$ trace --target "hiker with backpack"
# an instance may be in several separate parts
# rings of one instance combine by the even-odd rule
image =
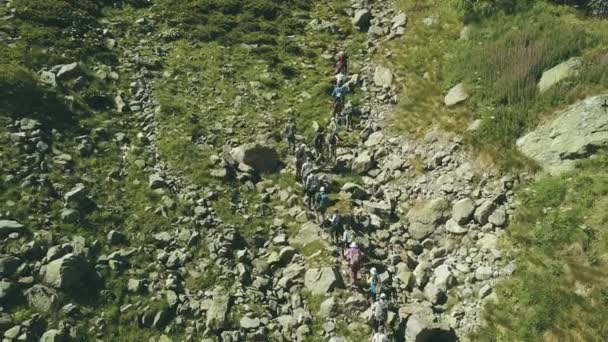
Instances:
[[[325,214],[329,205],[330,199],[329,201],[329,196],[326,192],[325,189],[326,190],[324,186],[321,186],[320,190],[317,196],[317,220],[319,224],[323,225],[325,222]]]
[[[316,199],[317,191],[319,190],[320,182],[317,174],[310,173],[307,177],[304,183],[305,190],[306,196],[306,203],[309,210],[313,210],[316,205]]]
[[[301,181],[302,177],[302,170],[303,166],[306,161],[306,146],[305,144],[301,144],[296,148],[295,153],[295,159],[296,179]]]
[[[371,316],[372,314],[371,321],[374,333],[385,332],[385,326],[388,314],[388,304],[386,300],[386,294],[382,293],[379,300],[373,303],[371,309]]]
[[[286,126],[285,130],[286,138],[287,140],[289,153],[295,153],[296,139],[295,134],[296,136],[296,124],[294,119],[290,118]]]
[[[335,209],[333,214],[330,219],[330,224],[329,229],[331,241],[332,243],[337,245],[339,243],[340,237],[340,232],[342,224],[342,218],[338,210],[339,209]]]
[[[302,165],[300,173],[301,177],[301,184],[305,186],[306,181],[312,172],[314,171],[315,165],[310,155],[306,155],[304,163]]]
[[[337,127],[335,130],[331,131],[327,138],[328,154],[328,160],[332,163],[336,162],[337,154],[337,146],[339,142],[338,132]]]
[[[344,106],[344,107],[339,114],[337,120],[337,122],[342,124],[346,126],[346,128],[348,131],[352,130],[352,117],[354,112],[354,108],[351,102],[349,100]]]
[[[371,302],[375,302],[377,299],[377,294],[379,293],[381,286],[380,280],[377,273],[377,269],[373,266],[370,270],[370,274],[367,278],[368,290]]]
[[[320,127],[317,131],[313,139],[313,144],[315,151],[317,155],[317,160],[321,160],[324,159],[324,153],[323,155],[326,140],[324,130]]]
[[[349,247],[344,254],[344,255],[349,267],[349,272],[351,284],[351,287],[353,290],[356,289],[356,282],[359,277],[360,266],[361,266],[362,253],[358,246],[355,242],[351,242]]]
[[[341,74],[348,75],[348,57],[346,53],[342,51],[339,55],[338,60],[335,67],[335,73],[337,74]]]
[[[355,234],[350,224],[346,224],[344,228],[341,240],[342,243],[343,255],[346,255],[346,252],[349,247],[355,240]]]

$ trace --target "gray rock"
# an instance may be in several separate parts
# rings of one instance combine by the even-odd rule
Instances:
[[[476,269],[475,274],[475,279],[482,281],[492,278],[493,272],[491,267],[485,266],[481,266]]]
[[[43,285],[37,284],[25,291],[25,296],[30,307],[34,308],[40,312],[50,312],[55,310],[59,304],[59,300],[57,292],[53,289],[50,288]]]
[[[77,185],[64,195],[64,199],[66,203],[66,204],[71,205],[77,206],[81,205],[86,198],[86,188],[83,183],[78,183]]]
[[[247,165],[259,172],[274,172],[279,168],[280,164],[279,156],[274,148],[267,146],[251,143],[253,144],[245,144],[232,149],[230,153],[231,157],[236,161]]]
[[[64,80],[76,78],[81,75],[81,71],[78,63],[74,61],[74,63],[67,64],[59,66],[59,70],[57,71],[56,76],[57,80],[62,81]],[[58,66],[54,67],[55,68]]]
[[[16,325],[9,329],[4,332],[4,337],[9,341],[17,338],[21,332],[22,331],[22,327],[20,325]]]
[[[69,289],[80,286],[83,286],[82,280],[89,270],[89,265],[85,259],[81,256],[70,253],[59,259],[53,261],[43,267],[40,272],[44,283],[56,288],[65,289]]]
[[[431,235],[436,228],[442,223],[449,211],[449,203],[444,199],[435,199],[424,204],[418,207],[414,207],[408,211],[407,217],[410,223],[409,230],[412,237],[417,240],[422,240]]]
[[[112,245],[121,244],[126,242],[127,240],[126,236],[122,233],[115,230],[112,230],[108,233],[107,237],[108,243]]]
[[[362,31],[365,31],[370,25],[370,21],[372,17],[371,13],[369,10],[365,9],[360,9],[356,11],[354,16],[352,20],[352,24],[357,27]]]
[[[446,230],[450,233],[457,235],[463,235],[467,233],[468,229],[459,225],[457,222],[452,219],[451,219],[446,222]]]
[[[332,292],[335,288],[343,286],[342,285],[340,274],[330,267],[324,267],[320,268],[312,268],[307,270],[305,274],[305,280],[304,278],[305,287],[314,294],[319,295],[326,294]]]
[[[22,260],[13,256],[0,256],[0,277],[11,278],[15,274],[17,270],[22,264]]]
[[[475,205],[474,201],[469,198],[465,198],[460,200],[455,203],[452,209],[452,217],[455,222],[461,225],[468,224],[472,217],[475,211]]]
[[[242,329],[249,330],[257,329],[260,325],[260,319],[258,318],[251,317],[246,315],[241,318],[239,324]]]
[[[488,222],[488,219],[493,212],[495,208],[495,204],[490,201],[486,201],[480,205],[477,209],[474,214],[475,219],[479,224],[484,225]]]
[[[163,177],[162,177],[158,174],[152,174],[150,175],[149,176],[149,187],[152,189],[157,189],[162,188],[167,186],[166,182]]]
[[[446,291],[452,287],[454,283],[454,277],[449,266],[447,265],[440,265],[435,269],[434,274],[435,279],[433,282],[441,291]]]
[[[431,313],[431,314],[414,313],[407,321],[405,332],[405,341],[410,342],[431,342],[435,341],[450,342],[459,341],[454,331],[445,323],[435,323]]]
[[[213,292],[213,300],[207,314],[206,327],[214,331],[218,331],[224,329],[226,325],[227,320],[227,316],[229,308],[231,297],[227,290],[221,287],[216,287]]]
[[[573,57],[568,60],[563,62],[544,72],[538,84],[538,88],[540,93],[544,92],[550,88],[564,79],[578,75],[578,71],[582,65],[582,60],[578,57]]]
[[[578,102],[556,115],[554,119],[540,126],[517,141],[517,146],[523,154],[535,160],[550,174],[557,175],[572,170],[578,161],[589,157],[600,151],[608,145],[608,94],[588,98]]]
[[[505,225],[507,221],[507,216],[506,211],[502,208],[500,208],[496,210],[489,216],[488,221],[495,226],[500,227],[506,226]]]
[[[370,134],[365,143],[365,146],[369,148],[374,147],[378,145],[383,141],[384,137],[384,133],[381,131],[377,131],[371,134]]]
[[[11,234],[14,233],[23,234],[27,233],[27,231],[25,227],[18,222],[17,221],[9,220],[0,220],[0,238],[5,238]]]
[[[401,13],[392,18],[391,22],[393,23],[392,28],[395,29],[399,27],[405,26],[407,22],[407,17],[405,13]]]
[[[446,106],[450,107],[467,100],[470,96],[466,90],[464,83],[459,83],[459,84],[450,89],[444,99],[444,102]]]
[[[374,165],[373,160],[371,156],[368,152],[364,152],[360,154],[353,160],[352,165],[352,171],[355,173],[359,174],[363,174],[372,169]]]
[[[385,67],[381,66],[377,66],[374,73],[374,77],[373,79],[376,86],[383,87],[388,87],[392,85],[393,79],[393,74],[391,70]]]
[[[50,329],[44,333],[40,339],[40,342],[67,342],[70,340],[69,339],[62,331],[54,329]]]
[[[361,186],[357,184],[353,183],[347,183],[345,184],[344,184],[341,190],[343,192],[349,194],[352,199],[360,200],[364,200],[370,197],[369,196],[369,195],[365,189]]]
[[[319,310],[318,315],[323,318],[329,318],[334,317],[337,313],[338,306],[334,297],[333,296],[326,299],[326,300],[321,303]]]

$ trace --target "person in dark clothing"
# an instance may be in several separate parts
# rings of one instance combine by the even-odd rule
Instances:
[[[295,153],[295,159],[296,179],[298,180],[302,180],[302,168],[306,160],[306,148],[305,144],[301,144],[296,148]]]
[[[295,152],[296,134],[296,124],[293,118],[290,118],[286,126],[285,132],[287,141],[288,143],[288,149],[290,153],[294,153]]]
[[[319,128],[317,132],[314,137],[313,144],[315,151],[317,155],[317,159],[320,160],[324,159],[324,154],[325,142],[325,134],[323,129]]]
[[[342,52],[339,57],[338,61],[336,64],[336,69],[335,67],[336,74],[340,74],[341,73],[345,75],[348,75],[348,57],[346,53]]]
[[[335,162],[337,157],[337,146],[339,142],[339,139],[337,129],[335,129],[329,134],[327,139],[328,151],[328,158],[331,163]]]

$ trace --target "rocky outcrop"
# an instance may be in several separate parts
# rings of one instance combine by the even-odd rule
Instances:
[[[444,99],[444,102],[446,106],[450,107],[463,102],[468,99],[470,95],[468,93],[464,84],[465,83],[459,83],[459,84],[450,89]]]
[[[517,141],[517,147],[522,153],[538,162],[548,173],[556,175],[573,169],[577,162],[587,158],[605,148],[608,144],[608,99],[608,95],[601,95],[588,98],[572,105],[566,109],[556,114],[555,118],[543,124]]]
[[[54,288],[66,290],[75,288],[81,286],[87,286],[82,281],[86,276],[90,269],[88,262],[81,256],[70,253],[43,266],[40,273],[44,283],[49,285]]]
[[[543,93],[556,84],[565,79],[573,76],[577,75],[580,68],[582,64],[581,58],[577,57],[573,57],[566,61],[559,64],[548,70],[543,73],[538,85],[539,92]]]
[[[242,145],[233,149],[230,154],[233,159],[240,163],[245,164],[251,167],[258,172],[276,172],[280,165],[280,159],[275,149],[271,147],[262,145],[255,143],[248,144]]]

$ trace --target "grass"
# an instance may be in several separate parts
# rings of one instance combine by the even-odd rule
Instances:
[[[604,170],[608,164],[608,157],[604,156],[584,163],[571,173],[560,177],[544,178],[525,188],[518,190],[522,204],[509,229],[505,244],[519,266],[516,273],[497,287],[498,302],[488,304],[484,313],[487,323],[474,337],[475,340],[494,341],[564,341],[573,340],[600,341],[606,335],[608,316],[604,308],[608,301],[608,297],[605,288],[608,283],[608,275],[606,271],[608,238],[605,228],[608,221],[606,210],[608,206],[608,178]]]
[[[576,101],[603,91],[608,84],[608,70],[605,66],[608,52],[608,24],[604,21],[585,17],[573,8],[549,4],[539,1],[531,1],[525,6],[504,10],[507,15],[477,15],[477,20],[467,23],[470,31],[468,40],[459,40],[460,32],[464,25],[462,14],[454,2],[429,0],[421,1],[400,0],[400,5],[408,15],[410,24],[407,38],[387,44],[385,48],[394,52],[384,62],[392,66],[402,83],[405,93],[394,115],[392,126],[395,131],[420,136],[433,126],[458,133],[465,133],[467,146],[482,159],[487,159],[504,171],[527,169],[534,169],[535,165],[518,153],[514,147],[515,140],[559,109]],[[583,66],[578,75],[562,82],[543,94],[538,93],[536,85],[543,71],[573,56],[583,56]],[[449,88],[463,81],[472,95],[464,104],[448,109],[443,104],[443,99]],[[465,132],[472,119],[482,119],[481,128],[473,132]],[[431,26],[422,25],[422,19],[436,15],[438,23]]]

